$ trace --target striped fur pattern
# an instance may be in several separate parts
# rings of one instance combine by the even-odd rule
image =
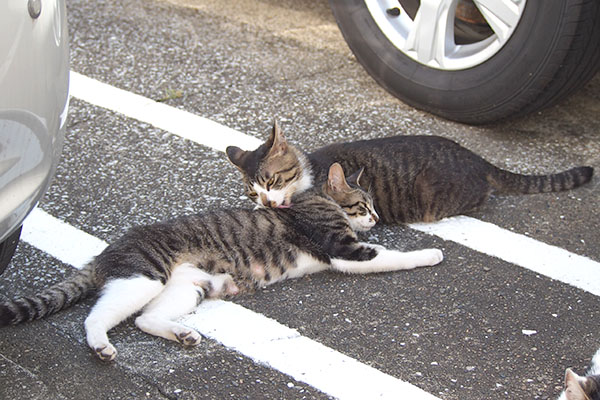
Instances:
[[[600,400],[600,348],[592,358],[592,360],[590,367],[583,377],[575,373],[572,369],[568,368],[565,373],[565,389],[561,394],[558,400]]]
[[[386,224],[420,222],[431,222],[446,217],[466,213],[483,205],[492,192],[504,194],[527,194],[559,191],[572,189],[588,182],[593,174],[593,167],[577,167],[564,172],[550,175],[519,175],[496,167],[469,150],[450,140],[435,136],[400,136],[327,145],[307,155],[287,142],[276,122],[267,141],[255,151],[244,151],[234,147],[227,148],[227,153],[231,162],[241,169],[247,195],[260,205],[273,207],[282,205],[281,199],[289,198],[301,186],[278,187],[277,196],[273,196],[273,190],[263,184],[266,164],[270,179],[278,177],[279,171],[286,171],[286,176],[296,176],[298,180],[322,182],[326,179],[328,167],[334,162],[338,162],[347,171],[355,171],[364,167],[361,183],[372,195],[375,209],[382,221]],[[277,152],[272,151],[273,146],[277,146]]]
[[[193,310],[202,299],[226,297],[284,280],[329,269],[350,273],[382,272],[434,265],[442,261],[442,253],[434,248],[405,253],[359,242],[346,214],[334,200],[354,203],[361,191],[347,183],[340,165],[333,165],[330,172],[330,178],[322,191],[313,190],[302,192],[293,198],[294,208],[224,209],[202,214],[182,216],[165,222],[132,228],[121,238],[110,245],[83,269],[67,280],[39,293],[0,303],[0,326],[9,325],[44,317],[71,305],[97,288],[100,294],[85,323],[88,344],[102,360],[109,361],[116,357],[116,350],[109,341],[107,332],[122,321],[141,310],[135,324],[145,332],[191,346],[200,343],[199,333],[175,321],[179,317]]]

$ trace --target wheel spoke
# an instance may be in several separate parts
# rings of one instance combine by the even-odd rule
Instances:
[[[508,38],[512,30],[517,24],[520,18],[520,12],[518,4],[519,0],[474,0],[475,4],[491,28],[497,36],[501,43],[504,43]]]
[[[405,10],[402,0],[364,0],[366,7],[383,34],[400,52],[417,62],[432,68],[443,70],[463,70],[483,63],[503,47],[518,26],[522,13],[528,0],[419,0],[419,7],[413,15],[413,9]],[[456,25],[457,7],[469,6],[460,10],[461,23]],[[461,28],[458,45],[455,39],[455,30]],[[480,11],[468,16],[466,12],[474,12],[473,5]],[[462,36],[463,32],[468,35],[472,27],[472,36]],[[468,24],[479,25],[471,27]]]
[[[455,0],[422,0],[414,20],[413,26],[408,35],[405,45],[405,51],[416,53],[416,57],[420,63],[434,66],[443,67],[443,61],[446,54],[446,48],[448,40],[453,42],[453,22],[454,14],[452,6]]]

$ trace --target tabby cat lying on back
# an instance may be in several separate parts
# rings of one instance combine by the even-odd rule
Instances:
[[[508,194],[524,194],[560,191],[574,188],[590,181],[594,169],[590,167],[580,167],[552,175],[533,176],[516,174],[497,168],[469,150],[448,139],[434,136],[401,136],[334,144],[323,147],[309,154],[305,154],[287,142],[276,121],[269,139],[255,150],[246,151],[234,146],[227,147],[227,154],[230,160],[242,173],[247,195],[259,205],[270,207],[289,206],[293,194],[310,188],[314,182],[320,183],[325,180],[328,166],[334,162],[339,162],[347,172],[365,168],[359,183],[364,187],[368,187],[374,201],[375,209],[384,223],[430,222],[446,217],[466,213],[482,205],[493,191]]]
[[[580,376],[571,370],[570,368],[566,370],[565,377],[565,389],[558,400],[600,400],[600,349],[598,349],[592,359],[591,365],[585,375],[586,376]]]
[[[137,326],[145,332],[189,345],[199,344],[199,333],[173,320],[191,311],[206,297],[217,298],[281,281],[329,269],[349,273],[368,273],[399,270],[438,264],[442,259],[442,252],[436,249],[427,249],[405,253],[359,242],[351,226],[361,230],[369,229],[375,223],[369,195],[358,187],[347,183],[340,166],[335,164],[330,169],[328,182],[319,190],[313,189],[294,197],[295,207],[287,209],[222,210],[209,213],[185,216],[152,225],[136,227],[108,247],[73,277],[39,293],[0,303],[0,326],[42,318],[73,304],[96,288],[102,291],[85,322],[87,342],[101,360],[113,360],[117,351],[109,342],[107,331],[143,308],[142,314],[135,321]],[[349,211],[357,207],[367,208],[369,215],[349,217],[342,209]]]

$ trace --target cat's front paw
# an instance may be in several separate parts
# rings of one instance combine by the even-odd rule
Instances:
[[[423,253],[423,262],[422,266],[432,266],[438,264],[442,261],[443,261],[443,253],[441,250],[437,249],[425,249],[420,251]]]

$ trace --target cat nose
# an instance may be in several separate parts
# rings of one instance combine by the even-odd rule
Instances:
[[[278,205],[276,201],[268,200],[267,196],[265,193],[261,193],[260,196],[260,203],[265,207],[275,208],[279,206]]]
[[[371,215],[372,219],[376,222],[375,223],[379,222],[379,218],[377,214],[376,213],[372,213]]]

